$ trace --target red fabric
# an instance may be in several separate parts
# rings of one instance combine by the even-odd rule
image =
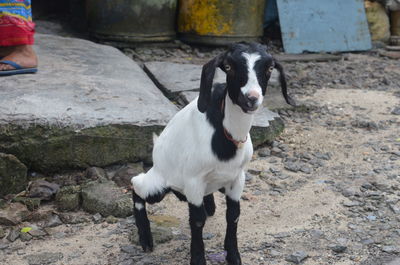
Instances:
[[[16,17],[4,15],[0,17],[0,46],[4,46],[27,45],[32,45],[34,42],[34,35],[35,31],[34,29],[35,25],[33,22],[25,20]]]

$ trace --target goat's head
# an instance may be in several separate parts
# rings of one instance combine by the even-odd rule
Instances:
[[[202,71],[200,89],[200,93],[198,101],[198,109],[202,112],[206,111],[211,98],[211,90],[216,68],[219,67],[226,73],[227,92],[233,103],[238,105],[246,113],[252,113],[261,105],[266,92],[269,79],[274,68],[278,70],[280,74],[280,81],[283,95],[288,104],[295,105],[294,101],[288,96],[287,92],[285,75],[282,67],[266,50],[266,46],[256,43],[238,43],[230,46],[227,51],[219,55],[204,65]]]

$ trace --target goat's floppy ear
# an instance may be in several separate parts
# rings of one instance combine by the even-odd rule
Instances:
[[[282,91],[282,93],[287,103],[293,106],[296,106],[296,104],[294,100],[288,95],[287,90],[287,86],[286,77],[284,72],[283,67],[279,62],[274,59],[275,64],[275,68],[278,70],[279,74],[279,79]]]
[[[201,75],[200,92],[197,105],[200,112],[204,113],[207,109],[209,103],[211,99],[211,91],[214,77],[216,69],[216,67],[219,67],[222,63],[225,57],[225,54],[221,54],[216,57],[207,63],[203,66]]]

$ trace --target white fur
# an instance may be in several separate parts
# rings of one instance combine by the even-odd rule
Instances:
[[[255,63],[262,57],[258,54],[254,54],[242,53],[242,55],[246,60],[247,64],[248,76],[248,80],[246,84],[246,85],[241,88],[243,95],[246,95],[250,93],[250,92],[254,92],[258,95],[258,99],[256,103],[256,107],[260,106],[263,100],[262,91],[262,89],[259,84],[258,81],[256,73],[254,69]]]
[[[225,101],[225,116],[223,122],[225,128],[236,141],[245,141],[243,148],[238,148],[235,156],[227,161],[221,161],[212,151],[211,139],[215,130],[206,118],[206,114],[199,111],[197,107],[197,98],[175,115],[168,124],[158,138],[154,136],[153,160],[154,166],[145,174],[141,174],[132,178],[131,182],[136,193],[144,199],[148,196],[159,192],[166,188],[171,188],[185,195],[188,201],[197,206],[202,205],[204,196],[215,192],[221,188],[225,188],[226,195],[237,202],[241,196],[244,187],[245,177],[244,169],[250,160],[253,152],[253,148],[249,133],[253,120],[253,113],[244,113],[240,107],[234,104],[227,94]],[[243,53],[248,69],[248,83],[241,89],[243,94],[255,90],[259,95],[259,106],[263,100],[261,87],[258,82],[254,68],[255,63],[260,59],[260,54]]]
[[[198,206],[202,204],[204,196],[214,192],[221,188],[225,188],[226,194],[235,200],[239,200],[243,189],[244,181],[244,167],[250,160],[252,155],[253,149],[250,136],[243,147],[237,150],[236,156],[227,162],[220,161],[213,153],[211,147],[211,138],[214,132],[214,128],[209,123],[206,119],[206,115],[197,110],[197,98],[175,115],[160,135],[155,143],[153,151],[153,158],[154,166],[145,174],[141,174],[131,179],[135,191],[140,197],[145,198],[151,194],[155,194],[164,188],[169,187],[180,192],[185,195],[190,203]]]
[[[134,204],[136,209],[139,210],[143,209],[144,207],[145,206],[141,203],[136,202],[135,204]]]

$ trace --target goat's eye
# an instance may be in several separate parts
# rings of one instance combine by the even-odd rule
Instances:
[[[272,67],[271,65],[268,70],[269,74],[270,72],[271,74],[274,69],[273,65]]]
[[[224,66],[226,71],[230,71],[231,70],[231,66],[227,64]]]

